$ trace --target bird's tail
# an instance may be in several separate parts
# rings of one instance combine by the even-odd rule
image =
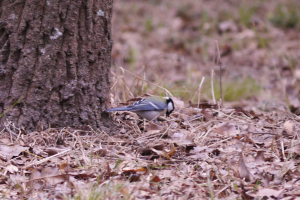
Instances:
[[[118,108],[113,108],[105,110],[106,112],[117,111],[127,111],[131,110],[126,107],[116,107]]]

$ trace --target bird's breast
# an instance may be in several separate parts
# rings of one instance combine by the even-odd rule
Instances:
[[[150,121],[153,120],[155,120],[157,117],[166,113],[166,109],[159,111],[135,111],[135,112],[137,115]]]

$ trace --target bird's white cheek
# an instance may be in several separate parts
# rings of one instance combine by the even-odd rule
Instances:
[[[168,106],[167,110],[169,111],[173,110],[173,105],[170,101],[168,104]]]

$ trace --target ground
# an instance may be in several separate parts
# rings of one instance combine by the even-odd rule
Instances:
[[[85,130],[78,130],[69,128],[55,129],[51,128],[25,134],[12,124],[6,123],[6,129],[1,132],[0,159],[1,178],[0,176],[0,198],[63,199],[259,199],[295,199],[300,197],[299,141],[300,129],[299,107],[300,57],[300,2],[296,0],[250,1],[226,0],[228,1],[187,0],[159,1],[155,0],[135,1],[114,0],[113,31],[111,106],[123,105],[148,95],[168,95],[174,99],[176,108],[170,118],[163,118],[159,121],[160,126],[147,122],[140,122],[135,114],[127,112],[119,112],[111,114],[117,128],[112,131],[94,130],[87,126]]]

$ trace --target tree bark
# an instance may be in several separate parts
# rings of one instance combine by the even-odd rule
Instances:
[[[80,127],[84,125],[90,125],[98,128],[108,116],[102,112],[108,99],[110,82],[109,73],[111,62],[111,50],[112,46],[111,33],[112,0],[0,0],[0,114],[5,112],[4,116],[0,118],[0,127],[8,120],[13,122],[16,126],[29,130],[34,130],[38,127]],[[13,108],[10,107],[20,100]]]

